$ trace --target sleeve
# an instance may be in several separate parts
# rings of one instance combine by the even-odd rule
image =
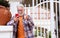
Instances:
[[[30,27],[33,27],[34,25],[32,18],[28,15],[28,22]]]
[[[16,25],[18,23],[14,22],[14,17],[10,18],[12,19],[7,23],[7,26],[12,25]]]

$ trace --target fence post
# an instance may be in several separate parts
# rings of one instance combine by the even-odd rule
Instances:
[[[58,7],[57,0],[56,0],[55,4],[56,2],[56,29],[57,31],[56,30],[57,34],[56,38],[58,38]]]
[[[32,0],[32,4],[33,10],[32,8],[33,12],[33,16],[34,16],[34,0]],[[33,17],[33,18],[34,18],[35,17]]]
[[[51,21],[50,19],[51,23],[51,27],[50,25],[51,33],[51,38],[56,38],[55,35],[54,30],[55,30],[54,26],[55,28],[54,19],[54,9],[53,5],[54,7],[53,3],[54,5],[53,1],[55,0],[50,0],[50,9]]]
[[[26,4],[24,5],[25,7],[25,15],[26,13]]]
[[[28,15],[30,15],[31,11],[30,13],[30,5],[29,3],[28,11]]]

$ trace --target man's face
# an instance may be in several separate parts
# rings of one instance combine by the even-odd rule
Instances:
[[[17,10],[20,15],[22,15],[24,12],[24,8],[22,7],[17,7]]]

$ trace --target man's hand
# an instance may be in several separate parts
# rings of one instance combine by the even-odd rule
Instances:
[[[18,18],[16,17],[14,17],[14,22],[17,22],[18,20]]]
[[[24,18],[25,19],[27,20],[28,19],[28,15],[25,15]]]

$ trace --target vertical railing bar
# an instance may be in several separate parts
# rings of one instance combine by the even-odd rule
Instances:
[[[45,10],[45,5],[45,3],[44,3],[43,4],[43,9]],[[45,16],[45,12],[46,11],[43,12],[44,16],[43,16],[46,21]],[[44,30],[44,38],[46,38],[45,35],[45,27]],[[45,1],[43,0],[43,2]]]
[[[46,38],[46,37],[45,34],[46,36],[45,31],[45,27],[44,29],[44,38]]]
[[[56,5],[55,9],[56,7],[56,27],[57,25],[57,18],[58,20],[57,15],[57,2],[55,2],[55,7]],[[56,1],[57,1],[58,0],[56,0]]]
[[[56,2],[56,26],[57,26],[57,31],[58,31],[58,14],[57,14],[58,12],[57,12],[57,2]],[[58,32],[57,32],[57,38],[58,38]],[[57,1],[57,0],[56,0]]]
[[[36,6],[38,4],[38,0],[36,0]],[[37,8],[37,15],[38,13],[38,6]],[[38,19],[38,14],[36,18]]]
[[[43,9],[45,9],[45,4],[44,2],[43,4]],[[43,0],[43,2],[45,1]]]
[[[28,15],[30,15],[30,4],[29,4]]]
[[[43,10],[44,8],[44,2],[43,4]],[[41,0],[43,1],[45,0]]]
[[[48,2],[47,3],[47,16],[48,14]],[[47,18],[48,20],[48,17]],[[48,1],[48,0],[47,0],[47,1]]]
[[[49,31],[47,31],[47,38],[49,38]]]
[[[43,4],[43,9],[45,10],[45,3],[44,3]],[[44,18],[46,21],[45,16],[45,11],[42,13],[44,14]],[[44,30],[44,38],[46,38],[45,35],[45,27]],[[43,2],[45,1],[43,0]]]
[[[25,5],[25,15],[26,13],[26,3]]]
[[[36,0],[36,6],[38,4],[38,0]]]
[[[40,6],[39,12],[41,13],[41,3]],[[41,0],[40,0],[40,4],[41,2]],[[41,18],[40,17],[40,19],[41,19]]]
[[[58,31],[59,31],[58,28],[58,19],[57,20],[57,38],[59,38]],[[58,17],[59,19],[60,15],[60,2],[59,4],[59,15],[58,13],[59,17]]]
[[[43,9],[44,9],[43,16],[44,14],[43,18],[45,19],[45,7],[44,7],[45,3],[44,2],[43,4]],[[43,0],[43,2],[45,1]]]
[[[46,6],[47,10],[47,13],[46,14],[48,15],[48,2],[47,3],[47,8]],[[48,38],[49,38],[49,31],[47,32],[48,36],[47,34]],[[47,16],[47,21],[48,19],[48,18]],[[50,13],[50,12],[49,11],[49,13]],[[48,1],[48,0],[47,0],[47,1]]]
[[[40,1],[40,17],[41,15],[41,0]],[[40,19],[41,21],[41,16]]]
[[[51,13],[51,20],[50,21],[51,21],[51,25],[50,28],[51,28],[51,38],[55,38],[54,27],[55,27],[55,24],[54,24],[54,7],[53,7],[54,6],[53,4],[54,4],[53,0],[50,0],[50,13]],[[52,27],[52,28],[51,28]]]
[[[42,36],[42,26],[41,28],[41,38]]]
[[[32,0],[33,12],[33,16],[34,16],[34,0]],[[33,18],[34,18],[34,17],[33,17]]]
[[[59,37],[58,30],[59,32],[58,28],[59,30],[58,25],[58,18],[57,21],[57,26],[56,24],[57,28],[57,38],[59,38]],[[60,21],[60,0],[59,1],[59,17],[58,17]],[[56,16],[57,16],[57,15],[56,14]]]
[[[38,38],[38,25],[37,27],[37,38]]]
[[[58,28],[59,30],[58,25],[58,21],[57,23],[57,38],[59,38],[58,30],[59,32]],[[60,0],[59,1],[59,21],[60,19]]]
[[[41,3],[40,6],[40,15],[41,13],[42,9],[41,11],[42,7],[41,9]],[[41,33],[40,31],[41,34],[41,38],[42,36],[42,26],[41,29]],[[40,4],[41,2],[41,0],[40,0]],[[41,18],[40,17],[40,19],[41,19]],[[40,22],[41,22],[41,21],[40,20]]]
[[[34,37],[35,38],[35,32],[36,30],[34,25],[33,29],[33,33]]]
[[[40,27],[40,31],[41,30],[40,32],[42,38],[42,27]],[[41,14],[41,3],[40,5],[40,16]],[[41,2],[41,0],[40,0],[40,4]],[[41,20],[41,18],[39,19]],[[42,21],[40,21],[40,22],[41,22]],[[40,24],[40,26],[41,26],[41,25]]]
[[[55,2],[55,7],[56,5],[55,9],[56,7],[56,27],[57,25],[57,21],[58,23],[57,18],[57,2]],[[56,0],[56,1],[57,1],[58,0]]]
[[[37,38],[38,38],[38,25],[37,27]],[[38,4],[38,0],[36,0],[36,6]],[[37,8],[37,12],[38,14],[38,6]],[[37,17],[36,17],[37,19],[39,18]],[[37,15],[37,16],[38,16],[39,15]]]
[[[32,16],[34,16],[34,0],[32,0],[32,11],[33,9],[32,14],[33,12]],[[33,19],[34,21],[34,17],[32,17]]]
[[[43,4],[43,9],[45,10],[45,3],[44,2]],[[45,38],[45,27],[44,29],[44,38]],[[43,15],[44,13],[44,20],[45,18],[45,11],[44,11]],[[45,1],[43,0],[43,2]]]
[[[48,32],[47,35],[48,33],[48,38],[49,38],[49,30]]]

